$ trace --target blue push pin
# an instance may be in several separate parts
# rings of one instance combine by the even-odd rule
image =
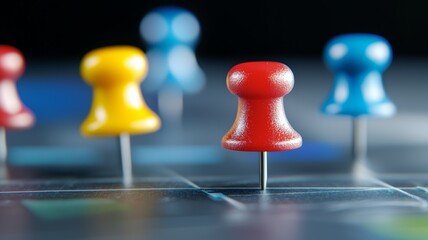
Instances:
[[[335,74],[333,87],[329,96],[322,106],[322,112],[334,115],[344,115],[353,117],[353,146],[354,172],[366,166],[367,145],[367,116],[387,117],[393,115],[396,110],[394,105],[385,92],[383,85],[382,74],[386,68],[390,65],[392,58],[392,51],[390,45],[387,40],[382,37],[371,34],[347,34],[333,38],[326,46],[324,52],[324,60],[326,64]]]
[[[140,33],[147,45],[147,55],[149,63],[149,72],[144,87],[146,91],[158,91],[158,101],[159,111],[161,115],[176,122],[180,122],[183,108],[183,93],[194,93],[198,92],[203,88],[205,81],[205,77],[197,62],[194,51],[200,35],[200,26],[196,17],[190,12],[185,9],[177,7],[159,7],[148,13],[142,20],[140,26]]]

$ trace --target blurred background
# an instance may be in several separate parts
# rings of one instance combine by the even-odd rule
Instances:
[[[372,32],[386,37],[394,47],[395,56],[425,56],[428,52],[428,34],[424,30],[428,17],[425,13],[428,3],[421,1],[412,1],[394,0],[390,1],[372,0],[364,0],[356,2],[329,1],[207,1],[163,0],[133,1],[129,0],[104,2],[98,1],[50,1],[36,2],[18,0],[5,2],[0,19],[0,38],[2,43],[12,43],[23,51],[30,58],[58,59],[69,58],[80,58],[85,52],[100,46],[125,43],[133,45],[141,45],[141,39],[138,33],[138,28],[141,18],[154,7],[166,5],[176,5],[186,8],[195,14],[200,21],[202,31],[200,43],[198,47],[198,56],[220,58],[242,56],[266,56],[277,55],[318,57],[326,41],[336,34],[352,32]]]

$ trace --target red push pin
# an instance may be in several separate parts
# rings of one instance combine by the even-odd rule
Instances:
[[[5,45],[0,45],[0,157],[3,162],[7,159],[6,129],[12,129],[16,130],[30,128],[34,123],[34,117],[31,111],[24,106],[21,101],[16,88],[16,80],[23,74],[25,67],[25,61],[21,52],[17,49],[11,46]]]
[[[229,72],[227,76],[227,86],[230,92],[231,92],[239,97],[237,117],[232,127],[223,138],[222,142],[224,148],[237,151],[253,151],[260,152],[260,188],[265,191],[267,182],[267,151],[277,151],[290,150],[298,148],[302,145],[302,138],[290,125],[286,117],[283,104],[283,97],[292,90],[294,83],[294,77],[292,72],[286,65],[276,62],[249,62],[236,65]]]

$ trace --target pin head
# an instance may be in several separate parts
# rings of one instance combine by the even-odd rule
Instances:
[[[130,46],[112,46],[94,50],[85,55],[81,63],[81,73],[86,82],[93,87],[93,98],[91,110],[81,127],[82,134],[89,136],[115,136],[126,133],[129,134],[138,134],[154,132],[160,128],[160,119],[146,104],[142,95],[139,84],[147,71],[147,61],[143,52],[137,48]]]
[[[149,46],[160,46],[164,48],[169,48],[174,47],[179,44],[182,45],[194,46],[199,38],[200,32],[200,26],[196,17],[190,12],[183,8],[173,6],[157,7],[147,14],[142,20],[140,26],[140,33]]]
[[[390,45],[387,40],[380,36],[369,34],[345,34],[337,37],[331,40],[325,47],[324,56],[325,62],[329,68],[336,72],[358,73],[360,72],[373,71],[382,72],[390,65],[392,58],[392,53]]]
[[[291,127],[286,117],[283,104],[283,97],[292,90],[294,83],[294,79],[292,71],[284,64],[276,62],[249,62],[236,65],[230,70],[227,76],[227,85],[230,91],[239,97],[237,117],[232,127],[223,138],[223,146],[228,149],[242,151],[255,151],[260,152],[289,150],[297,148],[301,146],[302,142],[301,136]]]
[[[147,60],[143,52],[138,48],[130,46],[114,46],[112,47],[105,47],[94,50],[85,55],[81,62],[81,75],[86,82],[91,85],[104,86],[122,84],[130,82],[142,81],[147,73]]]
[[[14,47],[6,45],[0,45],[0,80],[2,79],[17,80],[23,73],[25,69],[25,60],[22,53],[17,49]]]
[[[286,65],[275,62],[248,62],[246,63],[242,63],[235,66],[230,70],[227,76],[227,87],[232,93],[241,97],[250,98],[271,98],[282,97],[290,92],[294,85],[294,77],[292,72]]]
[[[324,52],[324,59],[326,64],[333,72],[335,76],[332,90],[329,96],[322,106],[322,111],[329,114],[348,115],[354,117],[365,115],[378,116],[389,116],[395,113],[395,107],[385,92],[383,84],[382,74],[386,68],[390,65],[392,58],[392,53],[390,45],[383,37],[371,34],[345,34],[332,39],[326,46]]]
[[[16,86],[16,82],[23,73],[25,69],[25,60],[23,55],[19,50],[14,47],[6,45],[0,45],[0,127],[8,129],[25,129],[33,126],[35,119],[33,114],[21,101]]]
[[[194,51],[200,35],[200,26],[197,18],[189,11],[181,7],[167,6],[155,8],[142,18],[140,26],[140,33],[147,46],[147,54],[150,64],[150,69],[148,79],[144,84],[145,91],[158,92],[159,90],[178,91],[188,93],[197,93],[203,89],[205,82],[205,76],[202,70],[199,66]]]

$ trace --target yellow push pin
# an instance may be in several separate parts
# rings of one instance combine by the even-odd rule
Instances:
[[[119,140],[121,155],[122,167],[124,182],[127,186],[132,184],[132,167],[130,138],[129,134],[142,134],[157,131],[161,125],[159,117],[147,106],[143,98],[139,85],[147,73],[147,61],[145,55],[140,49],[130,46],[113,46],[96,49],[90,52],[83,57],[81,64],[81,75],[86,82],[93,87],[93,97],[91,110],[86,119],[81,126],[81,133],[86,136],[92,137],[119,136]]]

